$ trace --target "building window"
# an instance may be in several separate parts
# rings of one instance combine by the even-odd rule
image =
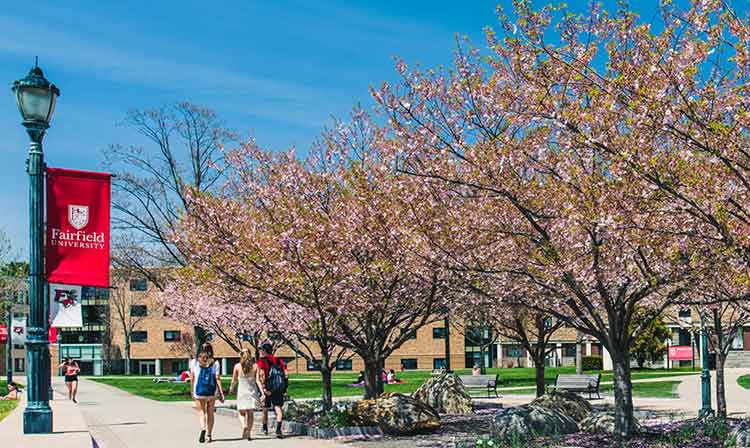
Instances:
[[[337,361],[336,365],[336,369],[338,370],[345,371],[351,371],[352,369],[352,362],[351,358],[346,360],[341,360]]]
[[[148,315],[148,310],[146,305],[131,305],[130,310],[130,314],[131,316],[140,317],[144,317]]]
[[[106,311],[106,307],[102,305],[83,305],[82,308],[82,317],[84,325],[101,325],[105,324]]]
[[[734,350],[743,350],[744,348],[743,328],[739,328],[739,329],[731,343],[731,349]]]
[[[684,308],[679,310],[678,315],[679,318],[685,318],[689,319],[691,316],[691,310],[688,308]]]
[[[444,327],[434,327],[432,330],[433,335],[433,339],[445,339],[446,335],[446,328]]]
[[[321,370],[321,366],[322,364],[320,360],[315,360],[313,361],[307,360],[307,370],[310,371],[319,371]]]
[[[433,361],[433,369],[438,370],[447,368],[446,367],[446,363],[445,358],[434,358]]]
[[[172,367],[172,372],[175,373],[180,373],[184,371],[188,370],[188,362],[186,361],[172,361],[171,365]]]
[[[414,370],[418,368],[418,364],[417,359],[413,358],[409,358],[405,359],[400,359],[401,364],[405,370]]]
[[[575,357],[576,355],[576,345],[572,344],[564,344],[563,347],[563,357]]]
[[[16,358],[14,359],[15,367],[14,365],[15,372],[24,372],[25,370],[25,359],[23,358]]]
[[[506,351],[505,356],[513,358],[517,358],[525,356],[522,351],[522,349],[520,345],[507,345],[503,347]]]
[[[167,342],[173,342],[180,341],[181,338],[181,334],[179,330],[167,330],[165,331],[164,332],[164,341]]]
[[[21,344],[14,344],[13,347],[16,350],[23,350],[25,347],[25,345]]]
[[[142,278],[138,279],[131,279],[129,283],[129,287],[130,291],[147,291],[148,287],[148,283],[146,279],[145,278]]]
[[[131,334],[131,342],[148,342],[148,332],[146,331],[133,331]]]
[[[416,340],[417,338],[417,334],[416,330],[412,330],[408,333],[407,338],[407,340]]]

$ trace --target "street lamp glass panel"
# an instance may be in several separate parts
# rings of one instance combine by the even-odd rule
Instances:
[[[17,99],[22,116],[25,121],[34,121],[48,123],[51,119],[52,114],[54,110],[56,96],[50,89],[30,87],[18,88]]]

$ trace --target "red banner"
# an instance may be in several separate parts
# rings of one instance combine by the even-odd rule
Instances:
[[[0,344],[4,344],[7,343],[8,339],[8,330],[6,325],[0,325]]]
[[[49,327],[49,337],[48,339],[50,343],[56,343],[58,338],[58,329],[55,327]]]
[[[110,174],[51,168],[47,168],[47,215],[46,262],[47,278],[49,283],[56,283],[102,287],[109,287],[110,211]]]
[[[668,353],[668,360],[693,360],[693,346],[670,346]]]

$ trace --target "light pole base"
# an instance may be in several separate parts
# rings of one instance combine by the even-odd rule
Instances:
[[[23,426],[24,434],[48,434],[53,432],[53,414],[51,409],[48,405],[47,407],[31,408],[27,407],[24,411],[23,420]]]

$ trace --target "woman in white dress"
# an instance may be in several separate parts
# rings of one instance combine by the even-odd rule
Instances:
[[[243,349],[240,353],[240,362],[234,366],[230,389],[232,393],[237,385],[237,409],[239,413],[239,418],[243,428],[242,437],[244,439],[251,440],[251,434],[253,423],[254,412],[259,406],[259,402],[264,401],[264,395],[259,391],[263,390],[261,380],[255,358],[248,349]]]

